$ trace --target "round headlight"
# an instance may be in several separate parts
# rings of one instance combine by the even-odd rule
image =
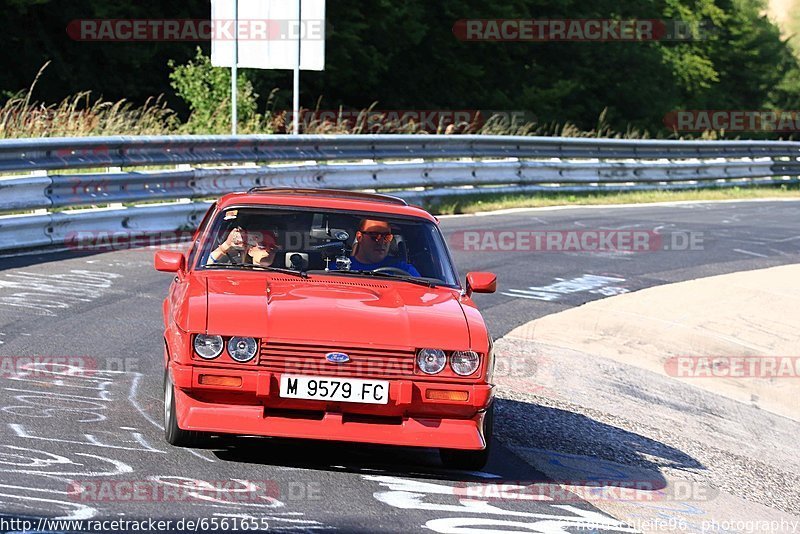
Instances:
[[[228,343],[228,353],[233,359],[241,363],[244,363],[252,360],[256,353],[257,349],[257,343],[255,339],[250,337],[232,337]]]
[[[442,371],[445,367],[447,358],[445,352],[439,349],[421,349],[418,353],[417,358],[417,362],[420,369],[423,373],[433,375]]]
[[[205,359],[213,359],[219,356],[223,349],[224,345],[222,337],[218,335],[210,335],[198,334],[194,340],[194,348],[196,353],[201,357]]]
[[[461,376],[467,376],[473,374],[478,369],[480,362],[480,357],[475,351],[458,351],[451,354],[450,363],[451,367],[455,373]]]

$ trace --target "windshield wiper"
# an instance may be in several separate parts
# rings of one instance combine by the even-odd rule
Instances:
[[[254,269],[269,272],[276,272],[284,274],[288,274],[298,276],[304,278],[308,278],[307,272],[303,271],[296,271],[289,269],[273,267],[266,267],[254,264],[212,264],[204,266],[204,269]]]
[[[332,270],[325,273],[326,274],[338,274],[349,275],[364,276],[362,275],[398,280],[428,287],[435,287],[434,283],[430,281],[410,276],[395,275],[387,273],[361,270],[355,271],[346,271]]]

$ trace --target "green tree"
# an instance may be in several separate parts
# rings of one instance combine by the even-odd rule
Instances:
[[[327,2],[326,71],[303,72],[301,102],[304,107],[363,109],[377,102],[376,109],[518,110],[536,115],[542,123],[573,123],[588,130],[595,127],[602,112],[611,128],[623,131],[628,125],[660,135],[669,135],[661,120],[669,112],[682,109],[795,109],[800,101],[800,66],[776,27],[762,15],[763,0],[482,0],[337,0]],[[226,131],[227,113],[212,106],[230,101],[223,75],[198,62],[197,42],[85,42],[72,40],[65,30],[72,20],[87,18],[206,19],[209,15],[208,0],[187,0],[181,3],[156,0],[122,3],[93,0],[2,0],[7,22],[6,68],[0,71],[0,91],[14,93],[29,86],[39,68],[49,59],[53,62],[36,87],[35,99],[55,102],[85,89],[112,101],[122,98],[139,103],[165,92],[171,106],[184,117],[193,116],[191,131]],[[695,25],[708,20],[715,30],[695,40],[643,42],[461,42],[451,31],[456,20],[480,18],[652,19],[681,20]],[[274,101],[276,109],[289,109],[291,100],[291,72],[248,70],[245,95],[261,94],[260,110],[275,87],[281,89]],[[170,77],[173,68],[190,63],[199,81]],[[207,55],[209,43],[198,43]]]

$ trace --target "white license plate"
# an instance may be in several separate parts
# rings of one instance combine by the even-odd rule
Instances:
[[[281,375],[280,396],[284,398],[290,398],[374,404],[389,404],[389,382],[385,381],[303,376]]]

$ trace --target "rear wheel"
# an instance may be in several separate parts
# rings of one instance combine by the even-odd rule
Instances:
[[[204,434],[200,432],[180,429],[177,423],[177,418],[175,406],[175,396],[174,387],[169,376],[169,371],[165,369],[164,380],[164,419],[165,439],[169,444],[180,447],[190,447],[197,446],[202,440]]]
[[[440,449],[440,459],[446,468],[453,469],[474,471],[482,469],[488,461],[492,440],[494,413],[494,403],[491,404],[486,413],[484,420],[484,435],[486,446],[483,450]]]

